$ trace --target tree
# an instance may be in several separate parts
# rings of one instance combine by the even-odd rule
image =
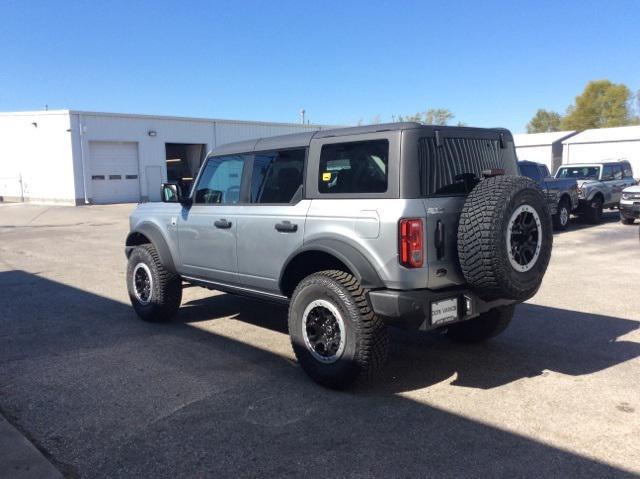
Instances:
[[[434,125],[447,125],[448,122],[453,119],[455,115],[451,111],[447,109],[437,108],[439,109],[428,109],[424,114],[424,123]]]
[[[631,92],[625,84],[615,84],[608,80],[596,80],[588,83],[582,94],[576,97],[574,105],[569,107],[561,125],[563,129],[572,130],[583,130],[593,128],[614,127],[632,124],[633,120],[630,108]]]
[[[434,125],[448,125],[446,124],[456,116],[450,111],[451,110],[439,108],[437,109],[429,109],[422,113],[418,112],[413,115],[409,115],[405,116],[401,115],[393,116],[395,122],[396,118],[398,122],[415,122]]]
[[[562,118],[557,112],[545,110],[546,109],[538,109],[535,115],[527,125],[527,133],[533,133],[554,132],[560,130]]]

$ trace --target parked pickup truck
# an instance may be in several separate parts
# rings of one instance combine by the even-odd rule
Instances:
[[[571,212],[579,206],[577,180],[569,178],[556,178],[552,177],[546,165],[539,163],[528,161],[519,161],[519,166],[521,174],[534,180],[546,194],[553,220],[554,229],[559,230],[565,230],[568,225]]]
[[[577,212],[593,225],[601,222],[603,208],[617,208],[621,199],[623,189],[636,184],[630,163],[624,160],[620,161],[564,165],[560,167],[556,173],[556,178],[571,178],[578,181],[578,187],[579,207]]]

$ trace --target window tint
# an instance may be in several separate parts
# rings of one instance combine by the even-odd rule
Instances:
[[[588,179],[598,179],[600,172],[600,167],[560,167],[556,175],[557,178],[565,178]]]
[[[546,165],[545,165],[541,167],[543,176],[545,178],[551,177],[550,171]]]
[[[468,194],[480,180],[483,170],[505,169],[505,160],[509,155],[513,155],[513,149],[501,148],[499,139],[461,138],[443,138],[438,146],[434,137],[426,137],[419,140],[418,150],[421,172],[422,196],[443,195],[461,195]]]
[[[320,193],[379,193],[386,192],[388,180],[388,158],[389,144],[387,140],[373,140],[367,141],[324,145],[321,150],[318,186]]]
[[[538,167],[536,165],[528,164],[520,164],[519,166],[522,175],[531,178],[537,182],[541,180],[541,178]]]
[[[615,164],[617,165],[612,165],[613,175],[615,180],[621,180],[623,177],[623,173],[622,166],[619,164]]]
[[[602,180],[604,181],[611,180],[613,177],[613,169],[611,165],[604,165],[602,175]]]
[[[234,204],[238,202],[240,197],[240,189],[244,165],[246,157],[242,155],[215,157],[208,159],[199,179],[195,192],[194,203],[205,204]]]
[[[624,177],[627,178],[633,178],[633,172],[630,163],[626,162],[621,165],[623,165],[623,169]]]
[[[251,185],[251,201],[255,203],[289,203],[302,184],[305,149],[299,149],[261,153],[256,153],[254,157],[253,171]]]

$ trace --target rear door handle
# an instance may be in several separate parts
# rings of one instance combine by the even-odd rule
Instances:
[[[221,229],[227,229],[231,227],[232,225],[233,224],[225,219],[215,220],[214,225],[215,227]]]
[[[289,221],[284,221],[275,225],[275,229],[280,232],[296,232],[297,230],[297,224],[293,224]]]

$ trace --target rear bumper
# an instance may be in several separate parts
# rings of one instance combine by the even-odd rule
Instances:
[[[486,301],[480,298],[467,287],[449,288],[442,290],[434,290],[424,289],[407,291],[383,289],[369,292],[369,298],[374,312],[388,323],[409,329],[429,330],[441,326],[432,324],[431,317],[431,306],[433,302],[447,299],[456,298],[458,306],[458,320],[450,323],[468,320],[473,318],[496,307],[516,303],[512,300],[502,300]]]

